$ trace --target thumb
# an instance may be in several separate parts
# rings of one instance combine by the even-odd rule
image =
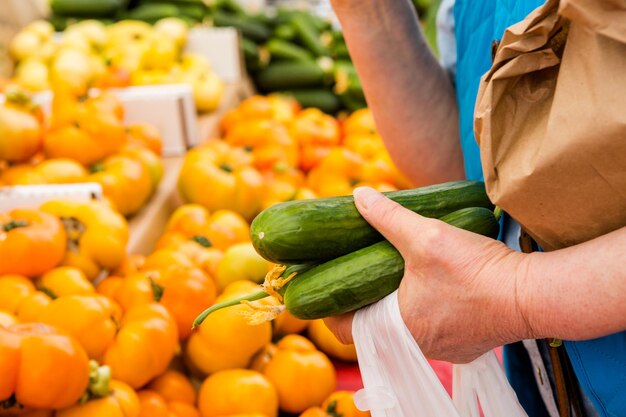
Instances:
[[[353,193],[356,207],[367,222],[381,233],[401,254],[405,254],[411,247],[411,243],[415,241],[417,237],[414,232],[420,224],[429,220],[403,207],[399,204],[386,197],[381,193],[369,187],[357,187]]]
[[[350,312],[342,315],[324,318],[324,322],[328,328],[342,344],[353,344],[352,327],[352,323],[354,316],[354,312]]]

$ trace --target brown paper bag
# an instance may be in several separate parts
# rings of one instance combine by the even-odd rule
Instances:
[[[496,52],[492,69],[482,78],[475,109],[475,134],[479,143],[487,191],[493,202],[504,209],[530,233],[545,250],[553,250],[586,241],[626,225],[626,0],[549,0],[523,21],[507,29]]]

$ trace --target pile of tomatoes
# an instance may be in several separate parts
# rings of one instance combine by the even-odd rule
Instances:
[[[221,123],[223,137],[219,140],[209,140],[187,154],[179,178],[179,191],[187,201],[200,204],[211,210],[224,209],[234,210],[249,220],[265,208],[277,203],[297,199],[349,195],[356,186],[368,185],[384,192],[410,186],[393,164],[376,129],[371,112],[367,109],[359,110],[341,121],[314,108],[301,109],[296,100],[280,95],[252,96],[226,114]]]
[[[258,284],[273,266],[259,256],[250,243],[248,222],[238,213],[224,209],[211,212],[197,204],[182,205],[172,215],[152,255],[125,255],[128,230],[126,219],[105,202],[49,201],[37,209],[20,209],[0,214],[0,325],[0,415],[54,416],[197,417],[276,417],[281,412],[310,417],[367,416],[354,408],[351,392],[335,392],[336,374],[329,356],[343,361],[356,361],[355,347],[341,345],[320,320],[305,322],[282,312],[275,321],[252,325],[245,318],[246,305],[235,306],[210,315],[201,326],[192,331],[193,319],[208,305],[258,291]]]
[[[7,88],[5,95],[6,100],[0,107],[0,185],[65,184],[69,183],[94,182],[101,184],[104,194],[122,215],[132,215],[146,204],[160,182],[163,172],[162,162],[160,157],[162,144],[160,134],[154,126],[146,124],[124,125],[124,108],[116,97],[108,93],[99,93],[95,96],[81,97],[67,90],[54,91],[49,118],[45,117],[40,107],[33,103],[30,96],[16,88]]]

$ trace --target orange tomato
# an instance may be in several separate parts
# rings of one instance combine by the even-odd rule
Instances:
[[[212,215],[209,223],[205,230],[206,236],[214,247],[224,251],[233,245],[250,241],[249,226],[246,220],[239,214],[236,211],[225,209],[215,211]]]
[[[110,276],[107,277],[97,284],[95,288],[97,293],[111,299],[115,299],[117,293],[121,287],[124,281],[124,278],[117,276]]]
[[[48,295],[40,291],[36,291],[23,299],[16,313],[18,320],[25,323],[37,321],[40,313],[52,300]]]
[[[277,203],[292,200],[297,193],[298,189],[304,185],[305,181],[304,175],[299,169],[290,167],[284,164],[277,164],[271,169],[263,172],[265,183],[265,190],[263,202],[263,207],[266,208]]]
[[[230,369],[215,373],[206,379],[201,386],[199,394],[199,409],[202,417],[216,417],[240,414],[249,414],[258,413],[268,417],[276,417],[278,413],[278,401],[276,391],[268,379],[256,371],[243,369]]]
[[[284,125],[279,122],[263,119],[242,120],[242,121],[229,130],[225,138],[226,143],[236,147],[244,147],[253,157],[253,163],[256,168],[261,169],[267,169],[271,168],[278,163],[282,163],[294,167],[298,165],[298,148],[297,143]]]
[[[367,108],[361,109],[354,112],[345,120],[342,127],[345,136],[362,133],[369,134],[376,133],[377,131],[374,119],[370,109]]]
[[[95,289],[80,269],[73,267],[59,267],[49,271],[42,276],[38,281],[39,288],[51,296],[58,297],[69,295],[91,295],[95,293]]]
[[[329,146],[311,145],[306,145],[301,147],[300,154],[301,155],[300,162],[300,168],[304,171],[309,171],[314,168],[326,157],[330,154],[334,147]]]
[[[20,306],[28,296],[35,292],[35,287],[32,282],[32,281],[25,277],[18,275],[5,275],[0,277],[0,310],[13,314],[16,314]]]
[[[51,327],[38,323],[16,324],[6,328],[0,327],[0,372],[3,376],[0,380],[0,401],[5,400],[14,395],[17,402],[26,407],[49,409],[58,409],[70,406],[78,401],[88,387],[89,379],[89,368],[88,357],[77,341]]]
[[[128,136],[128,141],[131,143],[136,143],[152,151],[157,155],[162,155],[163,140],[159,131],[155,126],[147,123],[134,123],[128,125],[126,129]]]
[[[190,336],[192,325],[194,320],[207,306],[212,304],[216,297],[216,288],[215,283],[200,270],[196,268],[185,268],[173,266],[156,273],[154,279],[155,283],[163,288],[163,293],[159,303],[165,306],[172,315],[177,325],[180,340],[185,340]]]
[[[177,208],[170,217],[166,226],[166,231],[174,233],[181,233],[184,237],[189,238],[203,233],[206,226],[210,221],[210,213],[206,208],[198,204],[186,204]]]
[[[356,350],[354,344],[345,345],[340,342],[332,332],[328,329],[323,320],[311,320],[308,329],[308,335],[311,341],[313,341],[319,349],[330,356],[341,360],[353,362],[357,360]]]
[[[113,341],[117,331],[117,324],[121,319],[121,309],[111,300],[103,296],[97,295],[86,296],[82,295],[67,295],[55,299],[40,311],[39,321],[63,330],[73,336],[83,347],[90,358],[100,360]]]
[[[334,417],[329,415],[325,410],[320,407],[312,407],[305,410],[301,415],[300,413],[299,417]]]
[[[94,83],[94,87],[103,89],[112,88],[122,88],[127,87],[131,85],[131,72],[125,68],[119,67],[115,65],[108,65],[105,72],[99,77],[98,77]]]
[[[119,154],[130,158],[143,164],[149,175],[151,187],[151,193],[155,192],[164,174],[163,162],[160,157],[153,151],[141,145],[134,143],[128,143],[121,148]]]
[[[22,170],[6,173],[8,174],[12,185],[52,184],[59,184],[84,182],[87,175],[86,169],[79,163],[69,159],[60,158],[46,160],[34,166],[28,170]]]
[[[220,310],[210,315],[206,319],[191,335],[185,348],[185,357],[190,366],[197,371],[206,375],[220,370],[246,367],[255,353],[271,341],[271,324],[267,322],[251,326],[241,314],[247,307],[240,305]],[[232,283],[215,302],[221,302],[258,291],[258,286],[250,282],[244,281],[246,286],[242,288],[240,283]]]
[[[148,386],[149,389],[159,394],[168,402],[180,402],[192,405],[196,404],[196,391],[188,378],[182,373],[172,370],[168,370],[152,381]]]
[[[139,417],[140,409],[139,400],[134,390],[126,384],[120,381],[113,380],[109,383],[111,391],[110,395],[100,398],[93,399],[83,404],[78,404],[68,408],[61,410],[56,413],[56,417]]]
[[[263,96],[258,95],[250,97],[241,102],[238,107],[227,112],[221,122],[221,128],[226,133],[243,120],[262,119],[269,119],[284,122],[291,120],[300,110],[300,106],[298,102],[291,97],[283,95],[271,94],[273,95]]]
[[[169,417],[200,417],[200,413],[194,406],[184,402],[172,401],[168,403]]]
[[[185,254],[173,248],[167,248],[163,249],[160,249],[154,252],[146,258],[145,262],[141,269],[143,271],[157,270],[168,267],[173,265],[178,266],[192,268],[194,265],[191,259]]]
[[[140,409],[139,417],[169,417],[169,412],[167,404],[163,398],[156,392],[149,390],[143,390],[136,393],[139,399]]]
[[[123,318],[113,343],[108,349],[104,357],[104,364],[110,365],[113,378],[125,382],[134,388],[139,388],[158,375],[164,372],[174,355],[177,348],[178,340],[176,324],[166,308],[156,303],[137,305],[127,311]]]
[[[136,254],[131,254],[124,258],[124,259],[121,263],[112,273],[112,275],[125,276],[129,275],[133,273],[139,272],[143,266],[145,262],[146,257],[144,255]]]
[[[4,160],[14,162],[19,162],[26,161],[36,154],[42,146],[43,134],[41,111],[38,106],[35,106],[28,95],[23,92],[16,89],[8,89],[5,93],[5,102],[0,105],[0,160]]]
[[[343,146],[348,149],[358,154],[365,159],[371,159],[382,152],[386,152],[385,146],[381,138],[378,134],[364,133],[360,133],[356,134],[352,134],[344,138]]]
[[[321,403],[335,388],[336,381],[335,372],[332,364],[325,354],[317,350],[313,344],[304,337],[297,335],[288,335],[276,344],[277,350],[265,368],[263,373],[274,385],[278,392],[280,409],[292,413],[300,413],[308,408]],[[296,391],[292,388],[296,386],[300,388]]]
[[[354,403],[353,395],[354,393],[350,391],[335,391],[323,402],[322,407],[330,415],[340,415],[346,417],[369,417],[370,413],[366,411],[361,411],[357,409]]]
[[[98,183],[102,186],[104,195],[112,201],[118,211],[123,215],[127,216],[135,213],[145,204],[152,192],[153,186],[153,181],[150,172],[144,163],[126,156],[111,156],[100,163],[92,167],[92,174],[88,177],[88,181]]]
[[[273,331],[274,335],[279,336],[283,336],[289,334],[293,334],[300,333],[307,329],[310,322],[306,320],[299,319],[290,314],[287,309],[279,314],[277,318],[272,321],[273,325]]]
[[[89,279],[93,280],[99,275],[102,269],[113,270],[119,266],[126,257],[126,244],[128,240],[128,224],[124,218],[105,203],[98,201],[83,202],[67,200],[45,202],[41,207],[41,210],[52,214],[61,219],[68,235],[66,244],[69,248],[63,261],[63,265],[75,266],[81,269]]]
[[[340,129],[339,124],[335,118],[322,112],[321,110],[314,108],[307,108],[297,115],[290,125],[290,131],[292,136],[296,138],[300,145],[314,145],[335,146],[339,145],[340,139]]]
[[[117,152],[126,140],[126,132],[122,123],[123,109],[118,99],[111,95],[104,93],[79,102],[77,97],[61,92],[55,92],[52,105],[52,116],[51,129],[47,134],[44,141],[44,150],[47,156],[52,158],[65,157],[76,160],[84,165],[91,165]]]
[[[210,210],[229,209],[238,213],[248,220],[252,218],[260,211],[263,188],[263,181],[259,172],[250,165],[251,160],[244,150],[233,148],[222,142],[214,141],[191,151],[187,154],[179,175],[179,189],[184,199],[190,202],[200,204]],[[210,189],[206,190],[209,183]]]
[[[19,274],[32,277],[43,273],[61,262],[66,252],[66,234],[60,221],[52,215],[37,210],[27,209],[17,209],[9,212],[0,213],[0,260],[0,275],[7,274]]]

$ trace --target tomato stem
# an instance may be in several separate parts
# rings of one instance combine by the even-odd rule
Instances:
[[[218,310],[229,307],[237,305],[244,301],[248,301],[250,302],[258,300],[265,298],[269,296],[264,290],[242,297],[216,304],[203,311],[200,315],[198,315],[194,321],[192,326],[192,330],[201,325],[208,315]]]
[[[209,248],[213,246],[212,242],[206,237],[202,235],[195,235],[197,236],[193,236],[190,240],[191,240],[206,248]]]
[[[29,223],[25,220],[12,220],[2,225],[2,229],[6,232],[10,232],[10,231],[18,228],[27,227]]]

